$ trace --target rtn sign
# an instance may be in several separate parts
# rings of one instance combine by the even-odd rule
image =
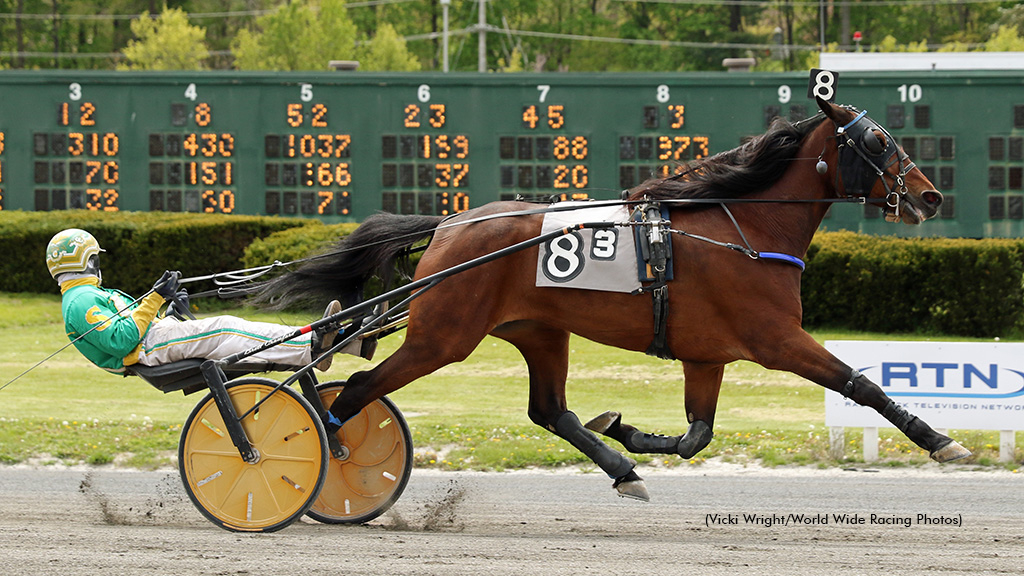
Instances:
[[[1024,343],[903,342],[826,341],[826,348],[844,362],[857,369],[881,387],[891,398],[936,427],[997,430],[1024,430]],[[826,392],[826,425],[892,427],[872,409],[862,407],[834,392]]]
[[[1001,366],[996,363],[978,365],[971,363],[937,362],[882,362],[880,366],[859,368],[860,371],[880,384],[890,396],[927,396],[975,398],[1012,397],[1024,395],[1024,371]],[[872,372],[880,371],[880,377],[874,379]],[[918,391],[901,391],[905,389],[913,389]]]

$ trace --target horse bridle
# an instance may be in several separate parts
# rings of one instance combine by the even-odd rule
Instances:
[[[906,153],[897,145],[895,140],[886,129],[868,117],[866,111],[860,111],[850,122],[843,126],[837,126],[835,136],[837,143],[839,158],[839,169],[836,175],[837,181],[841,174],[844,187],[848,196],[867,197],[874,185],[874,178],[881,180],[886,191],[885,203],[887,207],[892,209],[892,213],[886,215],[887,219],[900,220],[899,208],[908,190],[904,178],[916,166]],[[899,171],[895,176],[889,175],[889,170],[895,163],[899,163]],[[884,136],[884,147],[875,132],[881,132]],[[892,181],[886,178],[887,174]]]

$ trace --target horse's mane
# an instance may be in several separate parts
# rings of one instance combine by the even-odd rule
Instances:
[[[821,124],[825,117],[822,113],[811,118],[795,123],[776,117],[765,133],[750,139],[738,147],[700,160],[692,161],[683,166],[681,173],[665,178],[652,178],[629,191],[629,199],[639,199],[646,197],[655,200],[696,198],[701,199],[735,198],[764,190],[772,186],[790,168],[790,162],[800,148],[805,137]]]

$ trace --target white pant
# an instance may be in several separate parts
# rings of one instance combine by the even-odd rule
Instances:
[[[155,321],[142,341],[139,363],[146,366],[157,366],[185,359],[196,358],[219,360],[297,331],[299,328],[270,323],[248,321],[232,316],[216,316],[183,322],[171,317],[162,318]],[[310,334],[305,334],[260,352],[243,360],[243,363],[271,363],[295,367],[303,366],[310,363]]]

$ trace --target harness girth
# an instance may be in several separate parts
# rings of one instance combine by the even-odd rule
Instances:
[[[654,332],[652,341],[645,353],[662,359],[671,360],[676,359],[667,345],[668,293],[667,281],[671,279],[671,261],[672,245],[670,232],[671,224],[667,216],[667,208],[663,209],[657,202],[639,206],[634,218],[642,223],[634,229],[639,253],[645,266],[645,271],[640,273],[642,281],[654,281],[651,285],[640,289],[640,292],[651,292],[654,323]]]

